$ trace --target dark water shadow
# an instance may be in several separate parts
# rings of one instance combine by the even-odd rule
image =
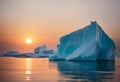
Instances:
[[[69,80],[66,81],[68,82],[70,80],[70,82],[72,81],[76,82],[77,81],[82,82],[86,82],[90,81],[94,82],[98,81],[97,82],[101,81],[99,82],[103,81],[101,82],[111,82],[114,77],[115,69],[115,62],[72,62],[60,61],[56,61],[58,62],[53,62],[57,64],[57,68],[60,73],[60,75],[64,77],[69,78]]]

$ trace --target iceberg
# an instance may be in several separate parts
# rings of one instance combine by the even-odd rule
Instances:
[[[40,46],[36,48],[35,48],[34,52],[35,54],[31,56],[34,57],[38,57],[36,58],[41,57],[48,57],[53,54],[54,51],[51,49],[52,50],[47,50],[47,49],[46,45],[41,45],[43,46]]]
[[[3,56],[14,57],[18,57],[22,55],[22,54],[17,51],[7,51],[7,52],[3,54]]]
[[[4,54],[0,54],[0,57],[4,56],[2,55]]]
[[[41,45],[43,46],[40,46],[36,48],[35,47],[34,53],[37,54],[38,54],[43,51],[47,49],[46,45]]]
[[[115,54],[114,54],[116,50],[116,47],[114,42],[104,31],[101,27],[102,26],[98,25],[96,21],[92,21],[89,25],[84,27],[84,28],[78,30],[64,36],[60,38],[60,42],[57,46],[57,49],[55,54],[50,56],[49,59],[50,60],[60,60],[77,61],[91,61],[106,60],[108,61],[115,60]]]
[[[120,57],[120,52],[116,52],[116,57]]]

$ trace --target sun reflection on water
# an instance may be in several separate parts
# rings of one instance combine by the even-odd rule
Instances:
[[[31,80],[31,79],[32,70],[31,72],[32,67],[31,63],[32,64],[31,58],[27,58],[26,61],[26,71],[25,72],[26,76],[26,80]]]
[[[28,77],[27,75],[26,80],[31,80],[31,77]]]

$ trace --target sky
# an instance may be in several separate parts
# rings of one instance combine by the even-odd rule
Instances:
[[[38,45],[46,44],[49,50],[50,49],[56,49],[56,46],[59,42],[59,38],[64,35],[65,35],[73,31],[81,28],[89,24],[91,20],[96,20],[98,23],[105,31],[115,42],[117,46],[117,50],[119,50],[120,52],[120,31],[119,33],[120,27],[120,0],[0,0],[0,53],[7,51],[12,50],[23,52],[33,52],[35,47],[40,46]],[[25,40],[27,39],[25,38],[30,38],[33,40],[32,44],[26,44]]]

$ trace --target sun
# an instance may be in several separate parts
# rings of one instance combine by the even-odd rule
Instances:
[[[31,44],[32,43],[32,39],[31,38],[27,38],[26,41],[27,44]]]

